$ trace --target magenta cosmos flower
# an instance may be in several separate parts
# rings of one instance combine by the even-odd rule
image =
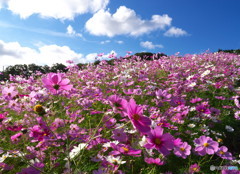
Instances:
[[[120,154],[132,156],[138,157],[141,156],[141,152],[143,151],[137,149],[133,149],[131,146],[123,144],[119,144],[115,145],[114,143],[111,143],[111,147],[115,150],[111,152],[111,155],[120,155]]]
[[[200,171],[200,166],[197,165],[199,164],[194,163],[196,164],[191,165],[189,169],[189,173],[192,174],[196,173]]]
[[[157,159],[151,158],[146,158],[144,159],[146,163],[151,164],[163,165],[165,163],[159,159],[161,158],[155,158]]]
[[[125,105],[127,113],[128,116],[132,123],[136,128],[138,130],[143,133],[146,133],[150,131],[150,129],[151,121],[149,117],[143,116],[143,108],[137,105],[134,99],[130,99],[130,101]]]
[[[169,154],[170,153],[169,151],[173,149],[174,145],[174,139],[172,135],[168,133],[164,134],[163,133],[163,129],[160,127],[156,127],[156,128],[151,130],[147,135],[148,135],[147,140],[147,144],[144,145],[145,148],[150,149],[156,149],[165,156]]]
[[[48,75],[42,79],[42,81],[45,87],[50,90],[53,94],[57,94],[59,90],[71,90],[73,86],[74,85],[69,85],[70,80],[66,78],[64,79],[62,75],[63,74],[57,73],[48,73],[50,74],[46,74]]]
[[[218,151],[218,146],[219,146],[218,142],[212,140],[212,138],[204,136],[202,136],[194,140],[194,142],[196,145],[195,150],[200,156],[204,156],[205,154],[209,154],[209,155],[213,154]]]

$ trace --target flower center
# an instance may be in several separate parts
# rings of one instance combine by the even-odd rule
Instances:
[[[141,117],[137,114],[134,114],[133,117],[134,120],[138,121],[140,118]]]
[[[218,152],[222,155],[224,155],[226,153],[222,151]]]
[[[38,113],[43,113],[44,111],[44,107],[43,109],[42,105],[35,105],[34,107],[34,111]]]
[[[160,139],[159,138],[155,138],[154,141],[155,144],[160,145],[162,143]]]
[[[203,147],[208,147],[210,145],[207,143],[202,144],[205,146]]]
[[[129,152],[129,149],[125,147],[122,147],[123,151],[124,149],[124,152],[128,153],[126,152]]]
[[[192,171],[198,171],[198,168],[196,167],[192,169],[194,170]]]
[[[57,90],[60,88],[60,85],[56,84],[52,87]]]
[[[181,147],[180,149],[181,151],[185,151],[185,148]]]
[[[121,104],[119,103],[114,103],[114,106],[117,107],[121,107]]]

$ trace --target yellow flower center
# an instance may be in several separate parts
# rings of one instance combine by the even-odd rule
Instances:
[[[34,111],[38,113],[44,113],[44,107],[43,109],[42,105],[38,105],[40,104],[34,106]]]
[[[181,151],[185,151],[185,148],[181,147],[180,149]]]
[[[226,153],[222,151],[218,152],[222,155],[224,155]]]
[[[198,171],[198,168],[196,167],[192,169],[194,170],[192,171]]]
[[[137,114],[134,114],[133,117],[134,120],[138,121],[140,118],[141,117]]]
[[[125,147],[122,147],[123,151],[124,149],[124,152],[128,153],[126,152],[129,152],[129,149]]]
[[[162,143],[160,139],[159,138],[155,138],[154,141],[155,144],[160,145]]]
[[[202,144],[205,146],[203,147],[208,147],[210,145],[207,143]]]

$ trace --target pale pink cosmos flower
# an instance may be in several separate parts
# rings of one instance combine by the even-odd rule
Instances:
[[[190,155],[191,151],[190,153],[191,148],[190,144],[189,146],[187,142],[184,142],[182,143],[176,147],[174,149],[174,154],[179,157],[183,157],[181,158],[186,159],[187,156]]]
[[[228,153],[228,148],[225,146],[221,146],[217,152],[216,154],[222,158],[224,159],[231,160],[233,159],[232,155],[229,151]]]
[[[219,146],[218,142],[212,140],[212,138],[204,136],[202,136],[194,140],[195,145],[196,143],[195,151],[201,156],[203,156],[207,154],[211,155],[218,151],[218,146]]]
[[[61,90],[71,90],[73,86],[74,85],[69,85],[70,80],[66,78],[63,78],[62,74],[58,73],[48,73],[50,74],[46,74],[48,75],[42,79],[42,81],[45,87],[51,91],[51,93],[56,94]]]
[[[3,88],[2,93],[2,95],[5,99],[10,100],[14,98],[14,97],[18,95],[18,92],[16,91],[14,86],[9,86],[11,87],[7,87]]]

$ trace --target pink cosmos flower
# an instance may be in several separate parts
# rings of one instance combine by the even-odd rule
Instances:
[[[162,101],[167,101],[171,98],[171,94],[168,94],[167,90],[164,90],[160,89],[155,92],[156,96],[156,98]]]
[[[1,122],[7,117],[5,115],[0,113],[0,122]]]
[[[197,151],[200,156],[204,156],[205,154],[209,154],[209,155],[213,154],[218,151],[218,146],[219,146],[218,142],[212,140],[212,138],[204,136],[202,136],[194,140],[195,145],[196,143],[195,151]]]
[[[150,129],[151,121],[149,117],[143,116],[143,108],[137,105],[134,99],[130,99],[130,100],[126,106],[127,114],[132,123],[136,128],[138,130],[143,133],[146,133],[150,131]]]
[[[234,114],[234,117],[238,120],[240,120],[240,111],[236,111]]]
[[[18,142],[20,138],[23,134],[24,133],[18,133],[12,136],[11,137],[11,141],[14,143]]]
[[[185,142],[179,145],[180,146],[175,147],[174,152],[175,155],[179,157],[183,157],[181,158],[186,159],[187,156],[190,155],[191,151],[190,153],[191,148],[190,144],[189,146],[187,142]]]
[[[151,158],[146,158],[144,159],[146,163],[151,164],[163,165],[165,163],[159,159],[161,158],[155,158],[157,159]]]
[[[200,171],[200,166],[197,165],[199,164],[194,163],[196,164],[191,165],[189,169],[189,173],[192,174],[196,173]]]
[[[225,146],[221,146],[217,152],[216,154],[222,158],[224,159],[231,160],[233,159],[232,155],[229,151],[228,153],[228,148]]]
[[[240,96],[237,96],[233,97],[235,105],[239,108],[240,108]]]
[[[202,104],[196,106],[196,110],[201,113],[207,114],[211,114],[211,112],[207,107],[206,105]]]
[[[144,147],[148,149],[152,149],[154,148],[156,149],[165,156],[169,154],[170,153],[169,151],[173,149],[174,145],[174,139],[172,135],[168,133],[164,134],[163,133],[163,129],[160,127],[156,127],[156,128],[151,130],[147,135],[148,135],[147,140],[147,144],[144,145]]]
[[[127,145],[123,144],[119,144],[115,145],[114,143],[111,143],[111,147],[115,150],[111,152],[111,155],[118,155],[122,154],[136,157],[142,156],[139,154],[141,154],[141,150],[134,149],[131,147]]]
[[[14,86],[10,86],[9,88],[7,87],[3,88],[2,93],[2,95],[5,99],[10,100],[14,98],[16,95],[17,97],[18,92],[16,91]]]
[[[128,141],[128,137],[126,133],[125,133],[123,128],[119,128],[121,129],[116,129],[112,131],[113,135],[112,138],[119,141],[119,142],[123,142],[124,143]]]
[[[74,85],[69,85],[70,80],[66,78],[64,80],[62,74],[58,73],[48,73],[50,74],[46,74],[48,75],[42,79],[42,81],[45,87],[50,90],[53,94],[57,94],[59,91],[60,90],[71,90],[73,86]]]

